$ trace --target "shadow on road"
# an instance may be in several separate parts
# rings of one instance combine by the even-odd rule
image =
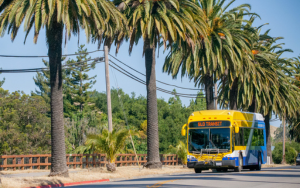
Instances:
[[[120,182],[116,182],[115,184],[102,186],[96,185],[99,187],[112,187],[110,188],[119,187],[133,187],[146,186],[147,183],[152,182],[162,182],[172,180],[191,180],[191,181],[195,180],[199,180],[204,179],[202,180],[221,181],[230,181],[256,183],[264,183],[281,184],[284,182],[276,181],[260,181],[257,179],[258,177],[263,179],[272,178],[276,179],[287,178],[300,178],[300,168],[291,168],[281,169],[264,169],[260,171],[255,171],[243,170],[242,173],[230,172],[216,172],[218,173],[211,172],[207,172],[200,174],[182,174],[172,175],[164,177],[156,177],[136,179],[129,180],[125,180]],[[174,184],[170,182],[163,185],[163,187],[193,187],[196,185],[189,186],[185,184],[181,185],[178,181],[179,184],[174,185]],[[285,182],[286,185],[299,185],[299,183],[291,182]],[[240,177],[251,177],[246,180],[243,178],[237,178]],[[133,182],[138,182],[139,184],[133,184]],[[145,184],[141,184],[141,182],[145,182]],[[206,185],[202,187],[210,187]],[[128,186],[125,184],[129,184]]]

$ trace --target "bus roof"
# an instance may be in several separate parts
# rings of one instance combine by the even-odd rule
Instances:
[[[202,121],[206,119],[207,120],[221,119],[240,120],[252,121],[255,120],[260,121],[264,121],[264,119],[262,115],[258,113],[245,112],[234,110],[202,110],[204,111],[199,111],[193,112],[189,118],[189,121],[193,119],[196,120],[201,120],[198,118],[203,117],[204,117]]]

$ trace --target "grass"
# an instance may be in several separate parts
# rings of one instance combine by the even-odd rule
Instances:
[[[20,188],[37,186],[42,185],[55,184],[75,182],[95,180],[104,179],[109,179],[113,178],[115,179],[119,178],[126,179],[130,179],[135,177],[151,175],[162,174],[169,174],[180,173],[193,172],[193,169],[184,168],[181,166],[165,166],[161,169],[145,169],[139,170],[138,166],[129,166],[127,167],[117,167],[117,171],[112,173],[107,171],[106,168],[84,169],[77,169],[76,168],[77,172],[71,173],[69,178],[41,176],[41,177],[9,178],[1,178],[2,182],[2,188]],[[1,188],[1,184],[0,187]]]

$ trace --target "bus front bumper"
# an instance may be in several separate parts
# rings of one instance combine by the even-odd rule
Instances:
[[[191,162],[187,162],[187,167],[190,168],[204,169],[208,169],[225,168],[233,168],[237,165],[236,164],[235,160],[223,160],[221,161],[212,161],[204,162],[206,161]]]

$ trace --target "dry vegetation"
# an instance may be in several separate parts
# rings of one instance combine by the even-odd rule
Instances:
[[[278,167],[282,167],[289,166],[293,166],[289,164],[283,164],[285,165],[281,164],[274,164],[266,165],[268,164],[263,164],[262,167],[263,168]]]
[[[163,169],[156,170],[156,169],[151,170],[149,169],[145,169],[139,170],[139,168],[135,166],[132,167],[118,167],[116,172],[111,173],[111,172],[106,171],[106,168],[100,169],[102,168],[89,169],[91,170],[83,169],[77,169],[76,168],[77,172],[71,173],[69,178],[60,178],[56,177],[56,178],[44,176],[38,177],[14,178],[1,178],[2,182],[2,188],[21,188],[35,186],[53,184],[65,183],[85,181],[105,179],[109,179],[113,178],[115,179],[119,178],[126,179],[143,176],[161,174],[165,174],[182,173],[193,172],[193,169],[188,169],[181,166],[174,166],[163,167]],[[19,173],[24,173],[24,171],[19,171]],[[37,172],[36,170],[32,172]]]

